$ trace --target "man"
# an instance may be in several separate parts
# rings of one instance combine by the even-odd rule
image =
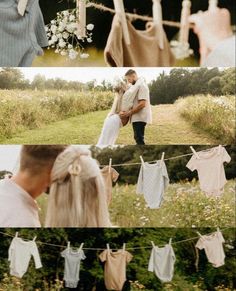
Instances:
[[[145,133],[145,128],[147,124],[151,124],[152,122],[152,115],[150,102],[150,98],[149,89],[146,83],[144,83],[140,88],[134,100],[134,105],[132,109],[130,111],[126,112],[121,112],[120,114],[121,118],[124,117],[130,117],[131,122],[133,127],[134,134],[134,138],[136,142],[137,145],[145,145],[145,139],[144,141]],[[134,70],[130,69],[125,75],[126,79],[130,84],[134,85],[138,79],[138,75],[137,74]]]
[[[35,199],[41,195],[50,185],[51,171],[54,163],[57,157],[66,147],[62,145],[23,145],[20,156],[20,168],[16,175],[11,178],[6,178],[0,181],[0,227],[41,227],[38,214],[38,207]]]

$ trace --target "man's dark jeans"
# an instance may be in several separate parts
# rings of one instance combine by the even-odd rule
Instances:
[[[146,124],[145,122],[134,122],[132,123],[134,134],[134,138],[136,142],[137,145],[145,145],[144,137]]]

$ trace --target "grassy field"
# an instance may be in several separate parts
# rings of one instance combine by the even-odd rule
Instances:
[[[183,227],[216,227],[219,225],[222,227],[235,227],[235,202],[234,198],[235,190],[235,181],[231,180],[226,184],[224,194],[220,199],[208,198],[200,191],[198,182],[171,184],[168,188],[165,194],[164,201],[160,209],[148,209],[143,196],[137,195],[136,192],[136,186],[132,185],[121,186],[117,185],[113,188],[113,200],[110,206],[110,213],[113,225],[119,227],[174,227],[178,228]],[[40,216],[43,225],[44,220],[48,196],[42,195],[38,201],[41,209]]]
[[[41,128],[24,131],[14,134],[14,137],[10,138],[0,139],[0,143],[5,144],[89,144],[96,144],[102,128],[104,120],[109,110],[105,111],[101,111],[93,112],[65,119],[65,120],[54,122],[48,125],[41,126]],[[201,130],[193,127],[182,117],[178,114],[175,105],[161,105],[153,107],[153,124],[146,127],[146,144],[203,144],[207,145],[220,143],[221,139],[214,138]],[[130,124],[121,129],[117,144],[134,144],[133,133],[131,125]]]
[[[225,140],[223,142],[229,144],[234,142],[235,138],[235,96],[229,96],[213,97],[209,95],[207,96],[203,96],[192,96],[187,98],[183,98],[177,101],[176,104],[179,109],[180,114],[194,126],[200,128],[206,132],[210,133],[214,137]]]
[[[87,92],[65,91],[21,91],[15,90],[11,91],[3,90],[0,94],[0,143],[5,144],[96,144],[100,135],[104,120],[112,103],[113,96],[113,92]],[[146,144],[216,144],[220,143],[223,144],[232,142],[234,137],[235,129],[234,123],[235,119],[234,96],[225,97],[191,96],[186,98],[178,100],[175,104],[158,105],[152,107],[153,117],[153,124],[146,127]],[[121,129],[117,144],[134,144],[133,132],[130,124]]]

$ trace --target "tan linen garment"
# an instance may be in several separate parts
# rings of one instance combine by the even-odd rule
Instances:
[[[192,171],[197,170],[199,178],[200,186],[201,190],[208,196],[220,196],[223,192],[223,188],[227,181],[226,179],[224,167],[224,162],[230,163],[231,158],[227,152],[225,148],[221,146],[213,148],[209,150],[203,151],[197,153],[199,158],[194,154],[186,166]]]
[[[126,280],[126,265],[132,260],[133,256],[128,252],[124,250],[119,250],[115,252],[110,251],[112,250],[105,249],[99,256],[100,260],[105,263],[104,278],[105,276],[105,285],[108,290],[122,290],[124,284]]]
[[[216,268],[221,266],[224,265],[225,255],[223,247],[223,244],[225,241],[221,232],[219,231],[209,235],[205,235],[201,236],[196,245],[197,248],[201,250],[204,249],[209,262]]]
[[[164,67],[173,66],[175,59],[170,49],[169,43],[167,39],[166,35],[164,35],[164,48],[162,51],[159,46],[159,38],[158,27],[153,24],[145,30],[136,30],[130,21],[128,19],[127,21],[131,44],[127,45],[124,40],[122,28],[119,16],[115,15],[113,19],[112,25],[111,29],[104,52],[105,60],[107,64],[113,67]]]
[[[113,168],[110,169],[110,173],[109,170],[109,166],[105,166],[102,170],[101,168],[101,173],[103,177],[106,189],[107,199],[108,206],[111,202],[112,198],[112,182],[116,182],[119,176],[119,173]]]

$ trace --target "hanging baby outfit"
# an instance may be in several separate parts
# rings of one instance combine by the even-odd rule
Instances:
[[[48,46],[47,36],[46,35],[43,17],[40,9],[38,0],[29,0],[24,15],[20,15],[17,9],[18,4],[18,0],[0,0],[0,66],[5,67],[24,67],[31,66],[32,62],[36,55],[42,55],[43,53],[42,47]]]
[[[156,276],[163,282],[169,282],[172,280],[174,272],[174,266],[176,259],[174,251],[171,244],[171,239],[168,245],[167,243],[164,247],[160,248],[157,245],[156,247],[153,243],[153,248],[151,254],[149,262],[148,271],[153,272],[155,272]]]
[[[219,196],[222,194],[225,183],[227,182],[225,174],[224,166],[224,162],[230,163],[231,158],[224,147],[220,146],[213,148],[209,150],[203,151],[197,153],[195,152],[186,166],[192,171],[197,170],[198,173],[201,190],[206,193],[207,196]]]
[[[199,235],[201,236],[198,241],[195,247],[201,250],[204,249],[209,262],[213,265],[213,267],[217,268],[223,265],[224,265],[225,255],[223,247],[223,244],[225,241],[222,234],[220,230],[218,230],[212,234],[208,235]]]
[[[111,30],[108,38],[104,53],[106,63],[113,67],[168,67],[173,65],[175,60],[170,48],[167,38],[164,32],[164,43],[163,49],[160,49],[159,42],[160,44],[160,39],[163,35],[160,36],[158,32],[159,32],[157,25],[151,23],[147,29],[143,31],[135,29],[130,20],[127,20],[128,29],[131,43],[128,45],[125,41],[123,35],[123,31],[120,18],[118,15],[115,15],[113,19]]]
[[[10,274],[19,278],[22,278],[23,276],[27,271],[31,257],[32,256],[33,256],[35,264],[35,268],[37,269],[42,267],[42,266],[37,246],[35,242],[35,239],[31,241],[25,241],[19,237],[15,236],[12,241],[9,248],[8,253],[8,259],[10,263]]]
[[[61,256],[65,259],[64,276],[65,283],[65,287],[70,288],[76,288],[80,279],[79,277],[81,261],[86,259],[86,257],[82,248],[77,249],[79,250],[74,250],[70,247],[68,247],[63,251],[61,252]]]
[[[139,194],[144,194],[144,197],[147,204],[149,208],[154,209],[156,209],[160,207],[163,199],[164,192],[168,186],[169,184],[169,179],[166,166],[164,161],[160,160],[153,164],[151,164],[146,162],[142,163],[139,174],[137,185],[136,193]]]
[[[111,167],[111,168],[109,166],[105,166],[102,170],[101,168],[101,173],[103,177],[105,185],[107,197],[108,206],[111,202],[112,198],[112,182],[116,182],[119,176],[119,174],[115,169]],[[110,170],[108,169],[110,168]]]
[[[104,273],[105,281],[105,285],[108,290],[122,290],[124,284],[126,280],[126,265],[131,261],[133,256],[128,252],[124,249],[113,252],[113,251],[109,249],[105,249],[99,256],[101,262],[105,262],[105,268]]]

